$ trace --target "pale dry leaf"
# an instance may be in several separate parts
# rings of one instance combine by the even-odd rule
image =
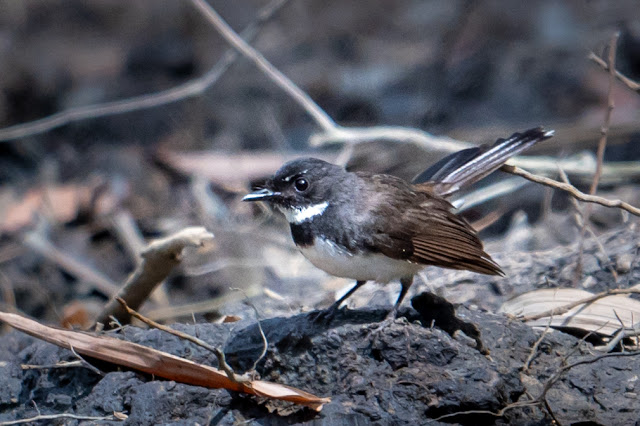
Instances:
[[[527,325],[545,327],[549,324],[554,328],[572,328],[607,336],[612,336],[622,327],[620,320],[627,328],[632,328],[634,324],[640,320],[640,302],[624,295],[612,295],[597,300],[587,305],[580,305],[563,314],[553,315],[550,323],[549,317],[544,317],[527,322]],[[530,292],[521,295],[504,303],[500,309],[501,312],[519,317],[533,316],[554,309],[558,309],[580,300],[592,297],[593,293],[577,289],[559,288],[561,289],[543,289]]]

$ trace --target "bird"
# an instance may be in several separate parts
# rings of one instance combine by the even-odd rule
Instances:
[[[262,201],[283,213],[289,224],[293,241],[298,249],[313,265],[331,275],[355,280],[356,284],[321,315],[330,319],[351,295],[369,281],[385,284],[398,279],[402,288],[388,316],[394,318],[417,273],[428,266],[470,271],[483,274],[504,276],[504,272],[485,250],[476,232],[468,222],[458,214],[450,199],[452,195],[487,176],[502,166],[508,159],[553,136],[553,132],[537,127],[492,143],[455,152],[432,165],[410,182],[391,175],[348,171],[342,166],[314,158],[299,158],[286,163],[262,184],[243,197],[243,201],[251,202]]]

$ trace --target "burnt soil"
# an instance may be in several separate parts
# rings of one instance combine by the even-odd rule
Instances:
[[[592,424],[633,424],[640,416],[636,386],[640,365],[634,357],[612,357],[568,369],[546,392],[547,409],[542,404],[508,409],[499,416],[491,415],[516,402],[523,403],[539,397],[545,384],[565,365],[597,356],[591,344],[569,334],[555,331],[546,335],[533,356],[529,370],[523,368],[541,331],[499,314],[453,305],[436,296],[422,293],[414,297],[396,321],[377,330],[388,310],[380,308],[343,309],[329,322],[313,321],[316,312],[273,317],[260,322],[269,343],[266,355],[256,366],[261,378],[290,385],[333,399],[320,413],[286,403],[270,401],[222,390],[213,390],[155,379],[130,371],[113,371],[113,367],[96,362],[107,373],[103,378],[85,368],[21,370],[21,364],[49,365],[75,358],[68,351],[15,332],[4,335],[0,352],[0,405],[2,421],[35,415],[34,403],[41,411],[74,413],[91,416],[107,416],[115,411],[128,413],[126,424],[235,424],[243,419],[252,424],[387,424],[551,424],[551,413],[563,424],[588,420]],[[223,348],[229,362],[238,372],[248,370],[262,353],[262,340],[251,308],[241,303],[229,307],[229,311],[244,312],[246,320],[225,324],[177,324],[173,326]],[[109,334],[210,365],[217,365],[214,354],[158,330],[146,330],[129,326]],[[609,234],[605,247],[625,249],[638,233],[628,231]],[[468,329],[477,328],[488,355],[479,350]],[[538,260],[531,263],[539,271],[552,269],[553,256],[546,256],[547,265]],[[587,246],[585,256],[592,254],[595,247]],[[640,269],[628,272],[637,278]],[[456,317],[448,315],[455,309]]]

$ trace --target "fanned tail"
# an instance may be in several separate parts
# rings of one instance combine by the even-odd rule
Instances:
[[[515,133],[507,139],[498,139],[492,146],[484,145],[459,151],[444,158],[420,174],[413,180],[413,184],[423,184],[427,185],[438,194],[442,196],[447,196],[482,179],[499,168],[510,158],[526,150],[538,142],[551,138],[554,131],[545,131],[541,126],[521,133]]]

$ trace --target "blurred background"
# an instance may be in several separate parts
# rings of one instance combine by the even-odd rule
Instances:
[[[0,0],[0,265],[0,307],[55,322],[100,306],[107,299],[109,286],[123,282],[136,265],[139,243],[191,225],[204,225],[216,235],[214,248],[190,255],[145,308],[156,319],[190,318],[209,319],[221,311],[231,312],[228,289],[235,286],[264,301],[262,314],[323,306],[351,282],[330,278],[313,268],[294,250],[285,221],[263,208],[240,203],[241,195],[288,159],[310,154],[333,161],[345,152],[341,143],[310,148],[308,137],[321,130],[306,112],[245,58],[239,58],[193,96],[181,91],[173,103],[73,121],[50,129],[16,126],[76,108],[93,107],[94,115],[102,115],[101,104],[168,90],[200,79],[222,59],[230,47],[191,2],[170,0],[90,1],[63,0]],[[610,37],[618,30],[616,68],[631,79],[640,80],[640,11],[637,0],[545,1],[393,1],[367,2],[322,0],[278,1],[239,0],[209,2],[237,33],[249,26],[258,27],[250,44],[316,101],[338,123],[345,126],[392,125],[414,127],[430,133],[476,143],[485,143],[537,125],[556,130],[556,137],[538,147],[532,154],[558,160],[586,153],[592,160],[608,106],[609,74],[588,58],[590,51],[606,59]],[[531,184],[518,193],[479,204],[465,211],[466,218],[482,227],[491,252],[537,250],[575,242],[578,233],[567,198]],[[640,170],[640,96],[618,81],[611,87],[615,103],[605,160],[608,166],[599,191],[638,205]],[[347,157],[348,168],[393,173],[408,180],[445,153],[406,143],[376,140],[357,144]],[[618,210],[594,208],[590,222],[601,233],[627,222]],[[591,168],[581,174],[579,165],[568,174],[573,183],[585,191],[591,181]],[[353,303],[374,299],[375,285]],[[517,224],[525,224],[526,237],[513,236]],[[259,23],[266,7],[273,14]],[[548,175],[558,177],[553,166]]]

